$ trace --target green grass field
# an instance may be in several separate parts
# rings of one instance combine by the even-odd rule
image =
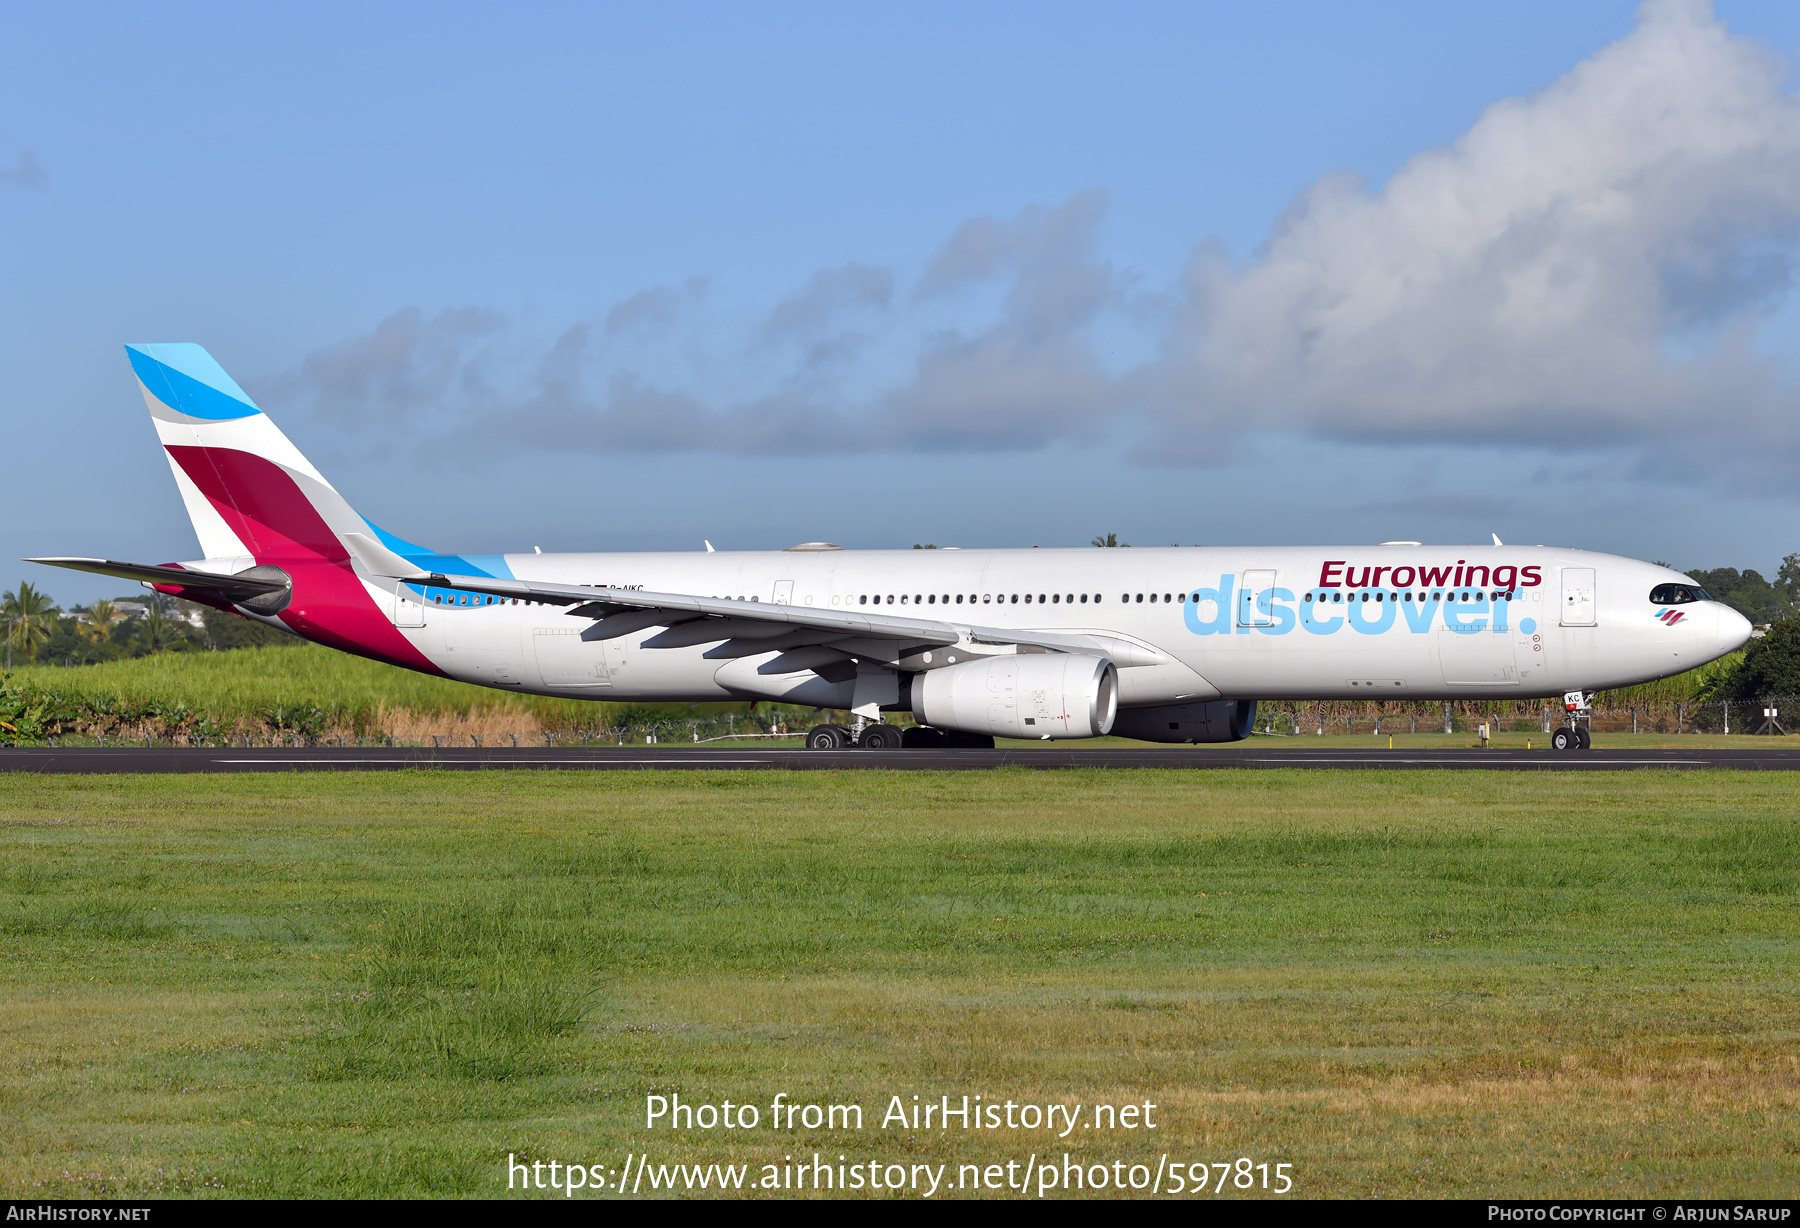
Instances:
[[[254,720],[273,707],[318,707],[334,725],[349,727],[376,725],[384,712],[401,711],[423,715],[482,713],[515,714],[554,729],[579,722],[605,724],[613,705],[517,694],[410,671],[309,643],[215,652],[170,653],[71,669],[50,665],[23,666],[12,672],[14,681],[76,697],[106,696],[132,703],[178,704],[207,713],[222,723]]]
[[[1788,775],[1717,772],[1558,776],[1416,772],[1001,772],[987,773],[374,774],[337,776],[0,778],[0,1177],[7,1195],[505,1195],[508,1153],[618,1168],[626,1156],[765,1164],[788,1155],[957,1165],[1042,1159],[1289,1163],[1298,1195],[1784,1196],[1800,1174],[1799,829]],[[969,1095],[1043,1103],[1156,1103],[1156,1132],[880,1129],[889,1096]],[[756,1131],[645,1130],[645,1096],[764,1105]],[[768,1130],[775,1093],[803,1102],[861,1103],[865,1129]]]
[[[778,711],[787,727],[799,730],[833,715],[765,703],[753,719],[740,704],[626,704],[526,695],[424,675],[310,644],[219,651],[171,653],[69,669],[47,664],[23,666],[1,679],[73,703],[97,703],[108,712],[100,722],[77,719],[59,732],[66,744],[149,737],[207,743],[248,737],[259,743],[305,739],[394,739],[406,745],[507,745],[514,736],[533,744],[546,730],[561,738],[592,737],[615,726],[633,726],[628,738],[641,742],[651,724],[666,722],[659,739],[666,744],[694,736],[688,722],[699,722],[701,737],[725,733],[725,711],[760,727]],[[1692,728],[1694,698],[1741,653],[1700,669],[1602,696],[1603,730],[1618,727],[1620,713],[1638,704],[1650,729],[1658,715],[1667,722],[1677,702],[1688,703],[1687,727]],[[1542,702],[1503,702],[1458,711],[1459,726],[1466,728],[1486,719],[1508,727],[1525,718],[1535,728]],[[1343,733],[1342,714],[1352,710],[1366,732],[1374,705],[1337,704],[1327,733],[1331,737],[1368,736]],[[1424,745],[1438,744],[1441,716],[1429,710],[1417,722]],[[1291,703],[1266,704],[1264,717],[1286,731]],[[1314,729],[1317,708],[1303,704],[1303,731]],[[1411,728],[1410,718],[1389,714],[1387,729]],[[1499,744],[1520,745],[1539,734],[1524,733]],[[202,714],[212,727],[198,730],[188,721]],[[1736,719],[1756,719],[1746,709]]]

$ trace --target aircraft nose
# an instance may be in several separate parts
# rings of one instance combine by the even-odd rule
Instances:
[[[1722,654],[1735,651],[1743,646],[1751,637],[1752,625],[1748,619],[1731,607],[1714,602],[1717,651]]]

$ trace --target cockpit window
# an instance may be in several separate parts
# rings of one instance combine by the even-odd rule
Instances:
[[[1711,600],[1705,590],[1695,585],[1675,584],[1658,585],[1650,592],[1650,600],[1652,604],[1669,606]]]

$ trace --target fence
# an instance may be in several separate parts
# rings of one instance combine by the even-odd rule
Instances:
[[[1484,722],[1499,731],[1548,733],[1565,720],[1560,701],[1525,700],[1370,702],[1336,701],[1314,702],[1273,701],[1259,705],[1256,726],[1261,733],[1320,736],[1334,734],[1468,733]],[[1789,721],[1800,721],[1800,697],[1789,696],[1757,700],[1722,700],[1595,704],[1590,724],[1594,732],[1684,734],[1719,734],[1786,733]]]

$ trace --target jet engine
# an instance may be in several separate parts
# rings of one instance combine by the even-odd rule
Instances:
[[[1111,731],[1113,735],[1144,741],[1168,743],[1212,743],[1238,741],[1249,736],[1257,709],[1257,700],[1219,700],[1208,702],[1129,708],[1119,711]]]
[[[941,729],[1014,738],[1061,739],[1093,737],[1108,733],[1117,711],[1117,672],[1110,659],[1076,654],[1040,653],[989,657],[928,671],[911,679],[913,716],[922,724]]]

